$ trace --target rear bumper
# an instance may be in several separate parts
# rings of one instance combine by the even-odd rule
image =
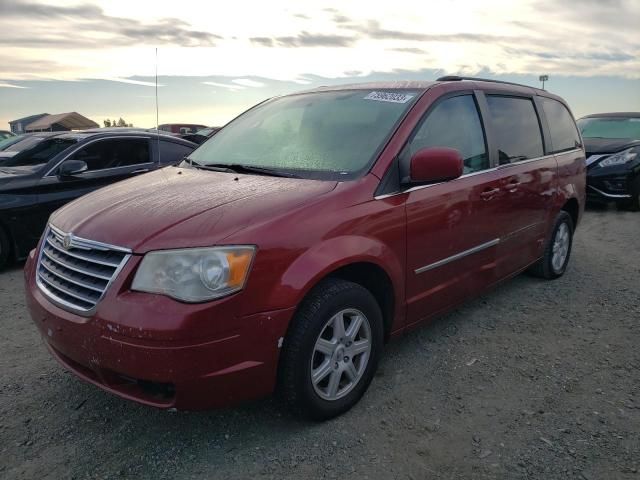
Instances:
[[[140,339],[122,335],[117,325],[100,317],[99,309],[93,317],[81,317],[53,305],[40,291],[33,280],[33,258],[30,257],[25,268],[27,305],[33,320],[54,358],[79,377],[109,392],[140,403],[156,407],[194,410],[225,407],[270,394],[275,386],[279,353],[279,341],[284,335],[294,308],[228,319],[238,326],[212,338],[181,340],[154,339],[152,332]],[[129,314],[132,318],[144,311],[145,302],[141,302],[140,310],[130,309]],[[211,318],[216,316],[216,305],[212,304],[212,309],[201,313]],[[131,317],[125,322],[131,324]]]

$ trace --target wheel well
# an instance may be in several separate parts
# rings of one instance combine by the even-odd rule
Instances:
[[[579,211],[579,207],[578,202],[575,198],[571,198],[566,202],[562,208],[565,211],[572,217],[574,229],[577,227]]]
[[[329,277],[338,278],[356,283],[370,291],[380,306],[383,316],[384,326],[385,342],[388,340],[393,322],[395,309],[395,300],[393,286],[391,280],[385,271],[380,267],[372,263],[364,262],[351,264],[340,268],[327,275]]]

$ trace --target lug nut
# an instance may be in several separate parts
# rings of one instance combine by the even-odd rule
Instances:
[[[345,356],[344,359],[345,362],[348,362],[349,361],[349,357],[347,356]]]

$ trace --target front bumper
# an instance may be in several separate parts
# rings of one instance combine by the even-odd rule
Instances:
[[[640,173],[640,168],[636,169],[624,165],[602,168],[597,165],[593,165],[588,168],[587,175],[587,195],[589,200],[624,200],[632,197],[630,190],[634,180]]]
[[[101,304],[92,317],[83,317],[64,310],[51,303],[39,290],[35,281],[35,258],[31,253],[25,267],[27,305],[33,320],[52,354],[64,366],[83,379],[119,396],[155,407],[194,410],[225,407],[270,394],[275,386],[280,345],[293,312],[293,308],[235,318],[216,318],[224,309],[213,303],[209,306],[180,304],[166,297],[144,294],[124,295],[125,306],[106,308]],[[228,326],[216,333],[198,338],[197,331],[183,332],[175,330],[175,325],[185,325],[193,330],[194,325],[218,322]],[[156,317],[156,323],[162,326],[153,330],[147,327],[132,328],[137,319],[141,325],[149,325],[149,316],[156,316],[160,312],[165,318]],[[102,303],[120,301],[113,291],[109,293]],[[182,311],[188,322],[172,319]],[[123,318],[112,318],[115,311]]]

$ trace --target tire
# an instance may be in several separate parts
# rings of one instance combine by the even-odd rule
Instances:
[[[326,420],[342,414],[355,405],[366,391],[374,376],[383,348],[383,321],[380,307],[371,293],[359,284],[339,279],[326,279],[315,287],[302,303],[284,340],[278,378],[278,393],[286,406],[296,415],[313,420]],[[369,350],[358,353],[355,349],[364,350],[367,344],[365,340],[369,340]],[[345,335],[340,335],[340,323],[344,326]],[[350,338],[350,328],[357,329]],[[318,376],[315,383],[312,379],[312,373]]]
[[[636,212],[640,210],[640,176],[633,181],[629,191],[631,198],[627,200],[617,202],[616,205],[617,209],[622,210],[627,210]]]
[[[0,226],[0,270],[4,269],[9,261],[10,253],[10,244],[9,239],[1,225]]]
[[[557,216],[549,239],[547,240],[542,258],[528,270],[534,275],[546,279],[556,279],[563,275],[568,264],[571,252],[574,230],[574,226],[572,218],[566,211],[560,211]],[[562,250],[566,248],[562,262],[559,257],[553,257],[557,250]],[[559,246],[555,246],[558,240],[560,242]],[[561,238],[557,237],[562,234]]]

